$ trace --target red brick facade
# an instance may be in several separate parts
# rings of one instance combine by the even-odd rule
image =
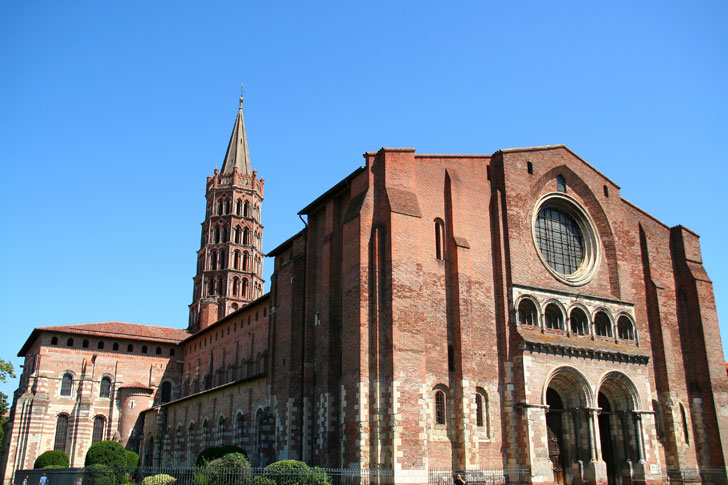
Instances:
[[[256,466],[287,457],[330,467],[392,469],[396,482],[425,483],[430,469],[502,468],[528,470],[525,480],[534,483],[656,483],[668,480],[725,483],[728,439],[728,382],[711,283],[703,267],[698,236],[680,225],[671,229],[620,197],[619,187],[564,146],[501,150],[492,155],[417,155],[414,149],[387,149],[365,154],[365,164],[302,210],[307,226],[268,254],[275,258],[270,294],[261,296],[260,266],[240,270],[230,259],[237,249],[260,255],[260,243],[237,243],[230,231],[239,226],[262,232],[258,215],[237,214],[237,200],[261,207],[262,183],[249,167],[241,108],[231,140],[226,162],[208,181],[206,218],[188,330],[174,342],[184,359],[136,355],[131,359],[49,344],[53,332],[38,328],[20,353],[43,356],[39,372],[24,374],[14,405],[10,457],[16,457],[31,428],[43,438],[7,469],[30,465],[35,454],[49,448],[56,417],[36,418],[38,402],[59,413],[63,403],[54,387],[66,367],[84,376],[87,397],[103,372],[120,381],[118,368],[126,368],[114,411],[130,409],[133,400],[141,411],[107,419],[124,444],[139,451],[144,465],[191,464],[201,449],[217,444],[241,445]],[[88,440],[96,400],[82,397],[71,414],[79,425],[78,440]],[[248,277],[254,291],[246,296],[231,290],[234,278]],[[167,377],[173,384],[168,401],[160,397],[160,382]],[[223,265],[211,263],[211,252],[225,253]],[[39,388],[29,382],[48,374]],[[78,461],[85,450],[72,449]],[[78,364],[64,363],[62,353]]]

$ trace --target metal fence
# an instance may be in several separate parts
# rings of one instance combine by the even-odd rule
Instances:
[[[455,477],[459,474],[466,483],[470,485],[485,484],[515,484],[530,481],[530,469],[509,469],[493,468],[491,469],[473,469],[469,470],[433,469],[429,469],[429,484],[437,484],[441,485],[454,483]]]
[[[28,476],[28,485],[36,485],[43,472],[48,478],[48,485],[117,485],[127,483],[141,483],[144,478],[162,474],[172,476],[175,480],[174,485],[388,485],[398,483],[427,483],[435,485],[453,484],[456,474],[461,474],[468,484],[486,484],[490,485],[507,484],[515,484],[527,481],[530,473],[527,469],[430,470],[426,471],[417,470],[365,469],[319,468],[302,469],[267,470],[263,468],[211,468],[170,466],[168,467],[144,467],[131,470],[127,468],[116,469],[112,468],[101,469],[77,468],[34,470],[20,470],[16,472],[14,485],[22,485],[23,479]]]

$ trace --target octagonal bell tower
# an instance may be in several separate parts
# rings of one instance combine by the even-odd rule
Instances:
[[[262,295],[263,289],[262,267],[263,263],[261,209],[264,193],[264,180],[257,177],[257,171],[251,169],[243,112],[243,99],[241,95],[237,115],[221,171],[215,168],[213,177],[208,176],[206,187],[206,215],[202,227],[201,246],[198,251],[197,270],[194,280],[193,301],[190,307],[188,331],[197,332]]]

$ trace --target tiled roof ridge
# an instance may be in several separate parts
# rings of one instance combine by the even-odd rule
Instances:
[[[121,336],[143,338],[174,340],[182,340],[190,334],[185,330],[180,328],[149,325],[124,322],[114,321],[108,322],[99,322],[76,324],[37,327],[36,330],[41,331],[55,331],[75,333],[84,333],[93,332]],[[144,332],[144,330],[150,331],[152,332]]]

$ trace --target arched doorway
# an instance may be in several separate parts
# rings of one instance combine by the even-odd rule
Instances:
[[[562,485],[564,481],[563,459],[562,452],[564,448],[563,437],[563,420],[562,415],[564,411],[563,403],[558,393],[550,387],[547,391],[546,401],[549,409],[546,415],[547,430],[548,448],[549,458],[553,464],[554,482],[557,485]]]
[[[604,377],[599,387],[597,402],[598,406],[601,410],[598,418],[602,456],[607,468],[608,485],[618,485],[622,483],[622,478],[625,467],[629,462],[636,463],[642,460],[644,456],[640,415],[633,411],[638,407],[639,398],[635,387],[629,378],[620,372],[611,372]]]
[[[548,383],[544,398],[545,403],[548,407],[546,418],[549,459],[553,465],[554,484],[569,484],[583,480],[583,464],[593,459],[593,441],[589,410],[593,401],[590,388],[582,374],[570,367],[563,367],[556,370]]]

